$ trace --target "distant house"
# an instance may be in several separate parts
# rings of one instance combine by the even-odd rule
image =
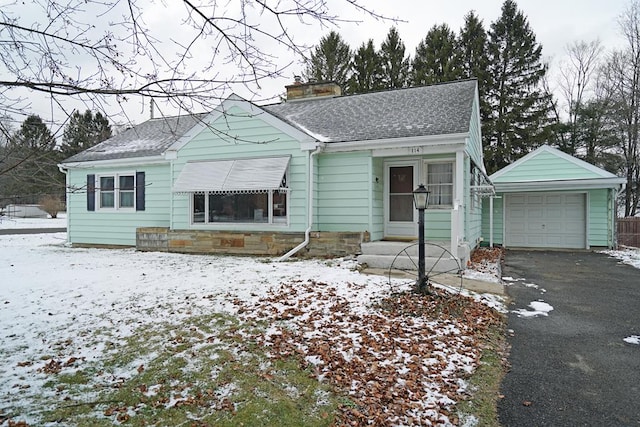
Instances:
[[[483,166],[477,83],[474,79],[435,85],[340,97],[339,87],[333,83],[310,83],[287,86],[287,102],[260,107],[233,94],[209,114],[151,119],[64,161],[60,167],[67,173],[68,241],[74,245],[111,246],[135,246],[139,249],[197,253],[222,253],[278,255],[298,253],[327,256],[360,253],[363,243],[390,240],[409,241],[417,237],[417,213],[412,200],[412,191],[423,182],[431,192],[425,227],[427,239],[440,242],[463,262],[482,239],[482,197],[492,191]]]
[[[588,249],[594,247],[614,247],[615,240],[616,198],[626,181],[619,177],[549,146],[544,145],[490,176],[495,186],[497,198],[484,205],[483,226],[483,235],[486,240],[507,247],[530,248],[567,248]]]
[[[34,204],[10,204],[5,207],[2,211],[3,215],[10,218],[47,218],[48,214],[42,209],[40,205]]]

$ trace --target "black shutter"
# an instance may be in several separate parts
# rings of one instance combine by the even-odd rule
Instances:
[[[136,211],[145,211],[145,172],[136,172]]]
[[[95,211],[95,174],[88,174],[87,177],[87,211]]]

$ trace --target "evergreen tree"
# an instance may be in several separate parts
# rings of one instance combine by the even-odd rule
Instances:
[[[488,72],[487,74],[488,62],[487,50],[488,40],[487,35],[482,22],[477,16],[474,11],[471,11],[464,17],[465,21],[464,25],[459,32],[457,50],[461,78],[477,78],[479,82],[484,82],[488,81]]]
[[[328,35],[324,36],[311,54],[311,58],[304,76],[309,80],[324,81],[334,81],[344,88],[349,79],[351,74],[352,54],[350,47],[337,32],[331,31]]]
[[[585,102],[577,107],[574,129],[576,142],[580,148],[580,152],[574,153],[580,158],[590,163],[616,174],[622,173],[624,169],[624,161],[615,148],[620,145],[619,136],[616,131],[614,121],[612,120],[610,103],[607,99],[596,98]]]
[[[479,101],[481,122],[483,125],[490,120],[491,112],[491,108],[487,100],[486,94],[490,83],[490,76],[487,71],[489,63],[487,54],[488,44],[488,38],[482,22],[477,16],[474,11],[470,11],[465,17],[464,25],[461,29],[458,37],[457,52],[461,76],[463,78],[476,78],[478,82]]]
[[[84,114],[74,111],[64,131],[60,149],[62,160],[71,156],[95,145],[111,137],[112,133],[108,119],[99,112],[94,115],[90,110],[86,110]]]
[[[382,84],[384,88],[391,89],[402,88],[408,85],[410,65],[410,61],[409,57],[405,57],[405,46],[400,37],[395,27],[392,27],[389,31],[386,38],[381,45],[380,54],[380,58],[382,70]]]
[[[2,176],[2,195],[17,202],[28,203],[37,203],[41,196],[47,194],[64,194],[64,177],[57,167],[58,155],[55,138],[47,126],[39,116],[33,115],[27,118],[13,135],[5,148],[6,157],[3,165],[4,169]]]
[[[452,81],[461,77],[461,72],[456,46],[456,36],[446,23],[439,25],[435,25],[430,29],[425,38],[417,46],[413,62],[412,73],[412,82],[415,86],[432,84],[442,82]]]
[[[507,0],[503,3],[501,16],[492,24],[489,33],[489,70],[491,81],[486,94],[491,110],[491,114],[483,129],[485,160],[489,174],[509,164],[545,142],[548,135],[550,99],[548,94],[542,89],[541,84],[547,69],[541,60],[542,49],[529,25],[527,18],[517,8],[515,1]]]
[[[347,93],[365,93],[381,89],[382,87],[381,75],[382,71],[380,58],[374,47],[373,41],[371,38],[367,43],[363,43],[354,55],[353,64],[352,69],[353,73],[348,83],[347,88]]]

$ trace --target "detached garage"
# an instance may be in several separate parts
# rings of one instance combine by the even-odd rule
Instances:
[[[625,180],[599,168],[546,145],[528,154],[512,164],[490,176],[495,186],[496,196],[483,205],[483,235],[485,242],[515,248],[563,248],[586,249],[593,247],[613,247],[615,243],[616,198]]]

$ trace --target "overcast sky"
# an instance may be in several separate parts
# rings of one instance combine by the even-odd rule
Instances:
[[[567,44],[580,40],[589,41],[599,38],[606,49],[621,48],[623,43],[618,34],[617,19],[629,4],[629,0],[517,0],[518,7],[527,17],[538,42],[542,44],[544,57],[551,62],[551,72],[555,71],[564,57]],[[395,24],[407,49],[407,54],[413,56],[416,47],[433,25],[446,23],[457,33],[463,24],[464,15],[473,9],[483,22],[486,30],[500,16],[502,1],[496,0],[426,0],[422,1],[410,0],[365,0],[361,2],[380,14],[406,21]],[[338,31],[354,50],[371,37],[378,49],[393,22],[377,21],[353,10],[345,0],[329,0],[333,12],[343,18],[350,18],[364,21],[359,23],[341,23],[339,27],[300,26],[292,30],[298,42],[310,45],[316,44],[322,36],[332,30]],[[276,100],[278,95],[284,93],[284,85],[292,83],[294,75],[302,72],[303,66],[298,60],[286,70],[287,76],[262,83],[257,95],[241,87],[233,88],[241,96],[263,104],[267,99]],[[139,123],[149,118],[148,104],[143,103],[140,99],[132,98],[125,104],[128,120]],[[158,27],[173,19],[174,12],[165,8],[162,2],[154,5],[146,19],[147,24]],[[50,118],[55,109],[43,94],[30,94],[33,111],[45,118]],[[286,64],[297,60],[291,53],[273,51],[279,63]],[[124,122],[123,116],[113,115],[113,121]],[[107,111],[108,114],[115,114],[117,108],[114,104],[114,112]],[[165,111],[169,116],[173,111]],[[80,109],[86,108],[79,104]]]

